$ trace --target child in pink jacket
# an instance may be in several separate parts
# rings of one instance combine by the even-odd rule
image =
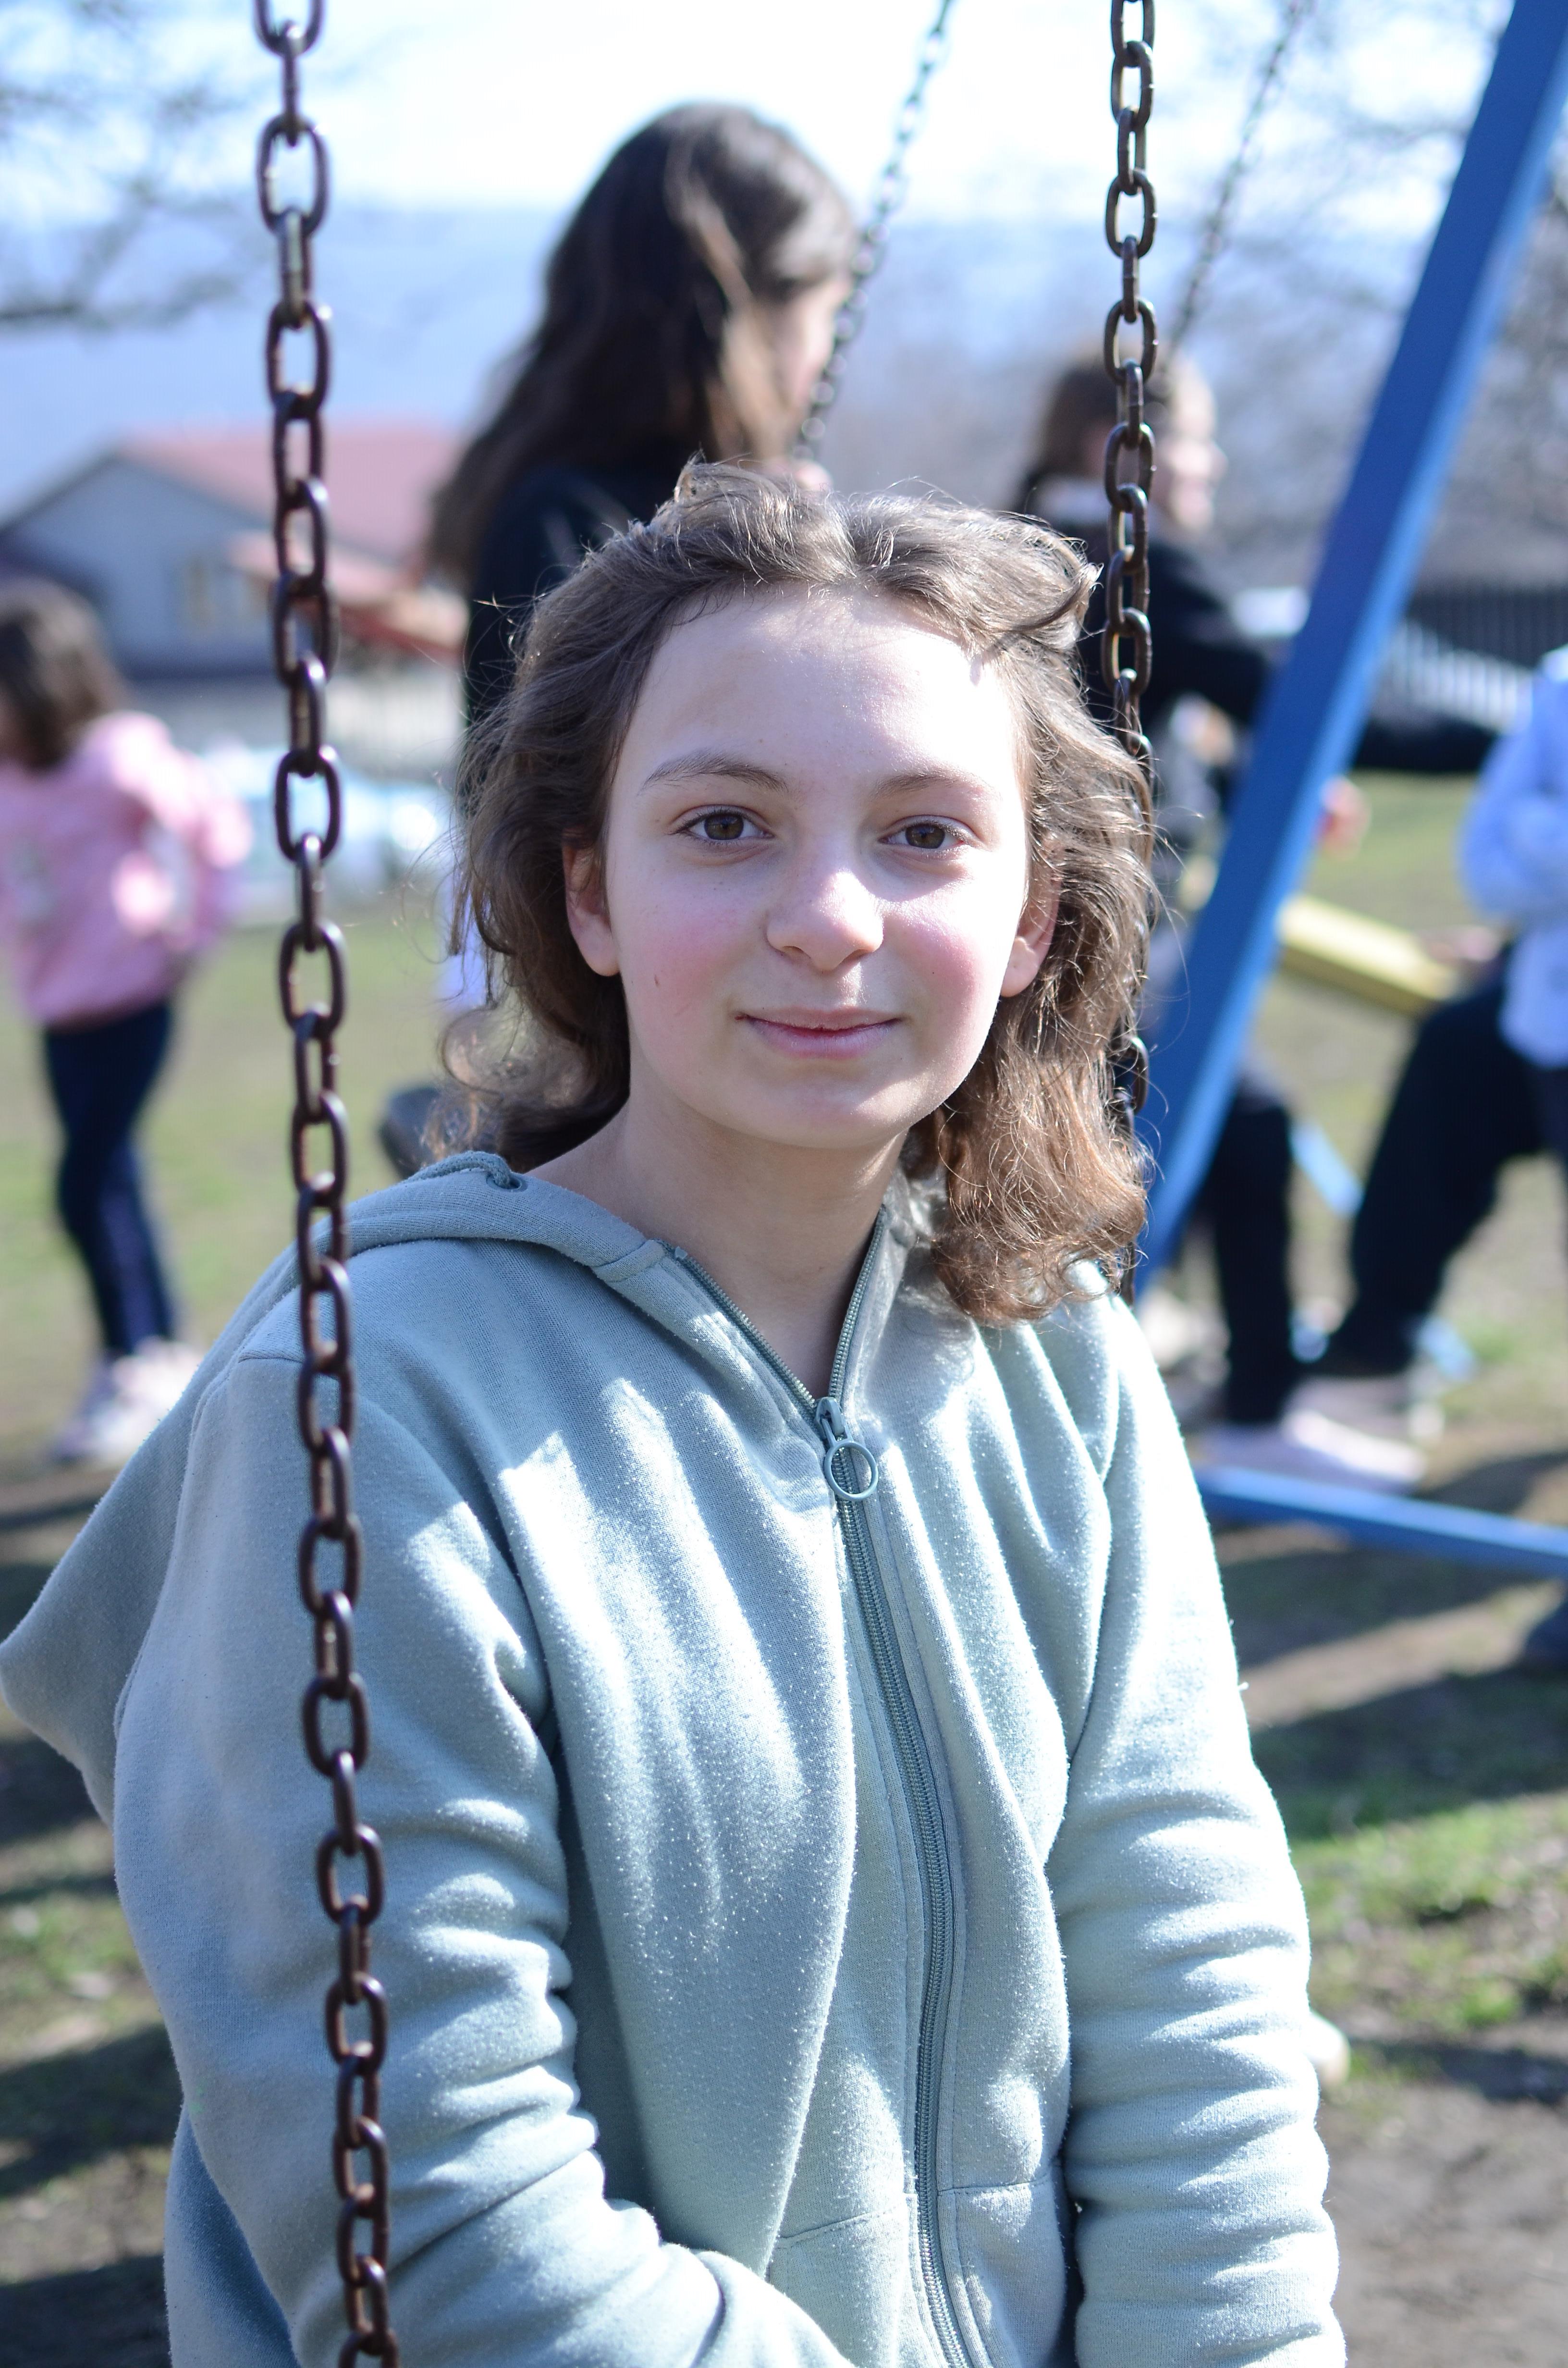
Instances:
[[[176,1400],[197,1360],[180,1341],[158,1249],[142,1198],[131,1134],[169,1048],[173,997],[196,956],[215,939],[228,915],[230,878],[250,847],[249,819],[153,717],[127,712],[90,609],[53,584],[25,582],[0,587],[0,938],[23,1008],[42,1031],[45,1069],[65,1137],[57,1179],[58,1212],[87,1270],[104,1349],[84,1399],[51,1451],[60,1461],[122,1462]]]

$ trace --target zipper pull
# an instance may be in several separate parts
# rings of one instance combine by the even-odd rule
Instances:
[[[875,1494],[881,1477],[877,1459],[866,1444],[849,1432],[840,1403],[830,1395],[818,1401],[812,1417],[825,1446],[822,1461],[824,1476],[833,1494],[843,1503],[861,1503]],[[859,1471],[867,1474],[863,1486],[850,1485]]]

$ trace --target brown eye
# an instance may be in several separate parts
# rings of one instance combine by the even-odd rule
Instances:
[[[710,841],[732,842],[743,837],[744,827],[744,816],[733,811],[717,811],[702,816],[699,825],[699,835]]]
[[[902,835],[909,846],[921,851],[943,851],[949,836],[949,826],[934,822],[923,822],[905,825]]]

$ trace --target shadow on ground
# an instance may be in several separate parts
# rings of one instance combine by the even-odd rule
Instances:
[[[136,2146],[172,2146],[179,2108],[178,2078],[163,2029],[152,2027],[123,2035],[90,2051],[67,2053],[17,2066],[0,2076],[0,2202],[76,2169],[104,2155]]]
[[[1504,1582],[1494,1569],[1408,1554],[1350,1549],[1293,1531],[1282,1544],[1279,1532],[1229,1531],[1220,1541],[1223,1583],[1239,1658],[1244,1668],[1301,1648],[1347,1640],[1396,1622],[1460,1609],[1494,1595]]]
[[[1504,1516],[1520,1514],[1540,1483],[1563,1469],[1564,1459],[1561,1450],[1520,1454],[1476,1464],[1422,1492],[1429,1500]]]
[[[99,2269],[42,2278],[6,2287],[0,2322],[0,2368],[96,2368],[112,2362],[112,2368],[168,2368],[169,2353],[160,2255],[124,2260]]]
[[[1255,1757],[1273,1790],[1293,1841],[1311,1840],[1375,1824],[1437,1814],[1478,1800],[1496,1800],[1538,1792],[1568,1765],[1568,1679],[1506,1669],[1477,1675],[1453,1675],[1369,1702],[1272,1727],[1255,1737]]]
[[[21,1842],[74,1825],[95,1815],[79,1772],[47,1745],[30,1736],[19,1740],[0,1742],[0,1838],[6,1843]]]
[[[1244,1668],[1301,1648],[1345,1640],[1397,1621],[1460,1609],[1494,1594],[1506,1579],[1491,1567],[1409,1554],[1348,1546],[1303,1528],[1236,1528],[1222,1530],[1218,1541],[1225,1588],[1240,1658]],[[1518,1513],[1543,1478],[1564,1468],[1560,1452],[1499,1459],[1474,1466],[1429,1492],[1432,1500],[1503,1515]]]
[[[1536,2052],[1525,2046],[1481,2046],[1413,2042],[1357,2040],[1355,2050],[1371,2065],[1415,2080],[1440,2080],[1469,2089],[1494,2102],[1530,2101],[1558,2106],[1568,2095],[1568,2056]]]

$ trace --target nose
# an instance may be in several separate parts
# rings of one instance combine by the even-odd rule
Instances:
[[[767,915],[767,935],[769,947],[826,975],[879,950],[883,939],[883,917],[879,901],[848,856],[804,850],[780,884]]]

